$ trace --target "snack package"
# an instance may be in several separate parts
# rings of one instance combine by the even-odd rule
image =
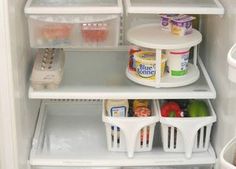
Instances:
[[[134,58],[134,53],[142,51],[141,50],[139,47],[135,46],[130,46],[129,49],[129,60],[128,67],[130,71],[136,71],[135,59]]]

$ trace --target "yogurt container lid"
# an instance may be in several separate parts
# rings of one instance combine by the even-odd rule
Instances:
[[[163,18],[168,18],[166,19],[172,18],[178,16],[178,14],[161,14],[162,19]]]
[[[195,17],[187,15],[179,15],[173,18],[172,19],[173,22],[188,22],[193,20],[196,19]]]
[[[156,53],[152,51],[142,51],[134,53],[134,56],[135,60],[141,62],[149,64],[154,64],[155,62],[156,57]],[[168,59],[167,58],[162,55],[162,62],[164,62]]]

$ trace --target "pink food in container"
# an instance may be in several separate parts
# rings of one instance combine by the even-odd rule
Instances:
[[[42,37],[43,37],[50,40],[59,39],[65,39],[69,38],[71,33],[72,29],[73,26],[70,24],[49,24],[42,27],[41,32]]]
[[[88,43],[92,43],[103,42],[107,39],[108,35],[108,25],[105,23],[85,23],[81,25],[81,32],[84,42]]]

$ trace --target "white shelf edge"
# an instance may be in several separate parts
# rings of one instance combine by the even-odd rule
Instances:
[[[215,2],[219,9],[221,13],[218,13],[222,15],[226,12],[225,11],[224,8],[220,1],[219,0],[215,0]]]
[[[25,14],[29,15],[34,14],[59,14],[57,15],[62,14],[121,14],[123,13],[122,0],[117,0],[117,6],[107,7],[102,6],[94,7],[55,7],[34,7],[30,6],[32,2],[32,0],[28,0],[25,6],[24,10]]]
[[[223,7],[215,8],[205,8],[187,7],[159,7],[161,8],[153,7],[130,7],[129,9],[128,7],[127,13],[134,14],[164,14],[162,13],[174,14],[178,13],[179,14],[202,14],[219,15],[223,15],[224,13],[224,9]]]
[[[190,92],[181,92],[181,97],[179,92],[172,92],[170,97],[170,95],[171,94],[162,93],[157,95],[156,93],[148,93],[148,95],[145,91],[143,92],[135,93],[133,92],[129,93],[125,92],[121,92],[117,93],[109,92],[103,93],[105,92],[95,92],[97,93],[92,92],[88,92],[84,93],[80,92],[81,93],[77,93],[71,92],[73,93],[66,92],[68,93],[62,93],[54,95],[51,95],[51,92],[45,93],[35,92],[30,86],[29,93],[29,98],[34,99],[128,99],[138,99],[136,98],[145,99],[155,99],[159,98],[164,99],[168,99],[171,97],[173,99],[215,99],[216,96],[217,95],[211,92],[202,91],[192,92],[190,95]]]
[[[129,14],[161,14],[165,13],[172,14],[206,14],[219,15],[223,15],[224,13],[224,9],[223,5],[218,1],[220,0],[214,0],[217,6],[217,8],[203,7],[164,7],[156,7],[152,6],[146,7],[133,7],[131,4],[130,0],[126,0],[125,2],[126,8],[126,13]]]
[[[43,14],[47,15],[54,14],[62,15],[63,14],[75,14],[73,15],[80,14],[121,14],[124,12],[120,9],[115,8],[117,7],[99,7],[99,9],[94,7],[71,7],[68,9],[67,9],[63,7],[49,8],[51,7],[32,7],[29,9],[25,9],[25,14],[29,15],[36,14],[42,15]],[[58,12],[59,11],[61,12]]]
[[[157,153],[156,151],[157,155],[156,157],[154,154],[152,159],[135,160],[135,156],[133,159],[129,159],[128,157],[121,160],[116,159],[105,162],[103,162],[107,160],[106,159],[102,160],[82,160],[78,159],[61,161],[60,159],[43,159],[45,158],[30,159],[30,165],[35,166],[51,166],[58,167],[56,166],[65,167],[75,167],[77,166],[84,167],[88,166],[93,167],[99,167],[110,166],[115,167],[124,166],[122,167],[129,166],[137,166],[135,167],[142,166],[166,166],[187,165],[202,165],[215,164],[216,160],[215,152],[214,151],[211,145],[210,144],[208,151],[209,156],[208,157],[204,156],[202,158],[198,158],[194,159],[194,157],[191,159],[185,159],[184,154],[184,152],[181,156],[183,157],[180,159],[173,159],[169,160],[168,158],[162,159],[157,159],[158,157],[158,150]],[[177,153],[166,153],[172,156]],[[203,153],[194,153],[200,155]]]
[[[201,68],[203,74],[206,79],[207,82],[209,87],[210,87],[212,94],[213,98],[211,99],[215,99],[216,97],[216,91],[214,86],[211,80],[210,81],[210,77],[209,74],[208,74],[206,69],[204,65],[200,56],[198,56],[198,62]]]

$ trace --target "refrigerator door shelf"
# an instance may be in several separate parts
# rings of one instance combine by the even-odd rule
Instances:
[[[180,0],[182,1],[174,0],[164,0],[166,1],[160,0],[144,0],[146,1],[140,0],[127,0],[125,1],[126,9],[127,13],[146,14],[161,14],[165,13],[172,14],[221,14],[219,15],[224,14],[224,9],[219,0],[200,0],[202,1],[196,0]]]
[[[236,164],[236,137],[235,137],[227,143],[223,149],[220,154],[220,164],[222,169],[236,169],[235,162]]]
[[[93,101],[85,100],[49,100],[43,102],[41,106],[40,113],[33,141],[29,163],[34,167],[38,166],[38,168],[46,166],[56,167],[95,166],[99,167],[102,166],[163,166],[186,165],[195,165],[214,164],[216,160],[215,153],[211,146],[209,148],[206,152],[194,153],[191,159],[186,159],[183,153],[167,153],[159,146],[157,146],[157,142],[155,140],[153,150],[149,152],[144,152],[135,154],[134,158],[127,158],[127,154],[124,152],[109,152],[107,148],[105,127],[102,121],[102,102],[98,100]]]
[[[234,83],[236,83],[236,43],[230,50],[228,53],[228,58],[227,58],[229,66],[228,71],[228,76],[229,80],[233,82]]]
[[[60,86],[55,90],[49,90],[47,89],[38,91],[34,90],[30,86],[29,93],[29,97],[36,99],[171,99],[191,99],[189,98],[201,99],[216,98],[216,93],[214,87],[200,58],[197,65],[200,70],[200,78],[194,83],[186,86],[173,88],[157,88],[149,87],[137,84],[128,79],[125,73],[127,66],[129,57],[127,51],[66,51],[65,53],[66,57],[64,75]]]

